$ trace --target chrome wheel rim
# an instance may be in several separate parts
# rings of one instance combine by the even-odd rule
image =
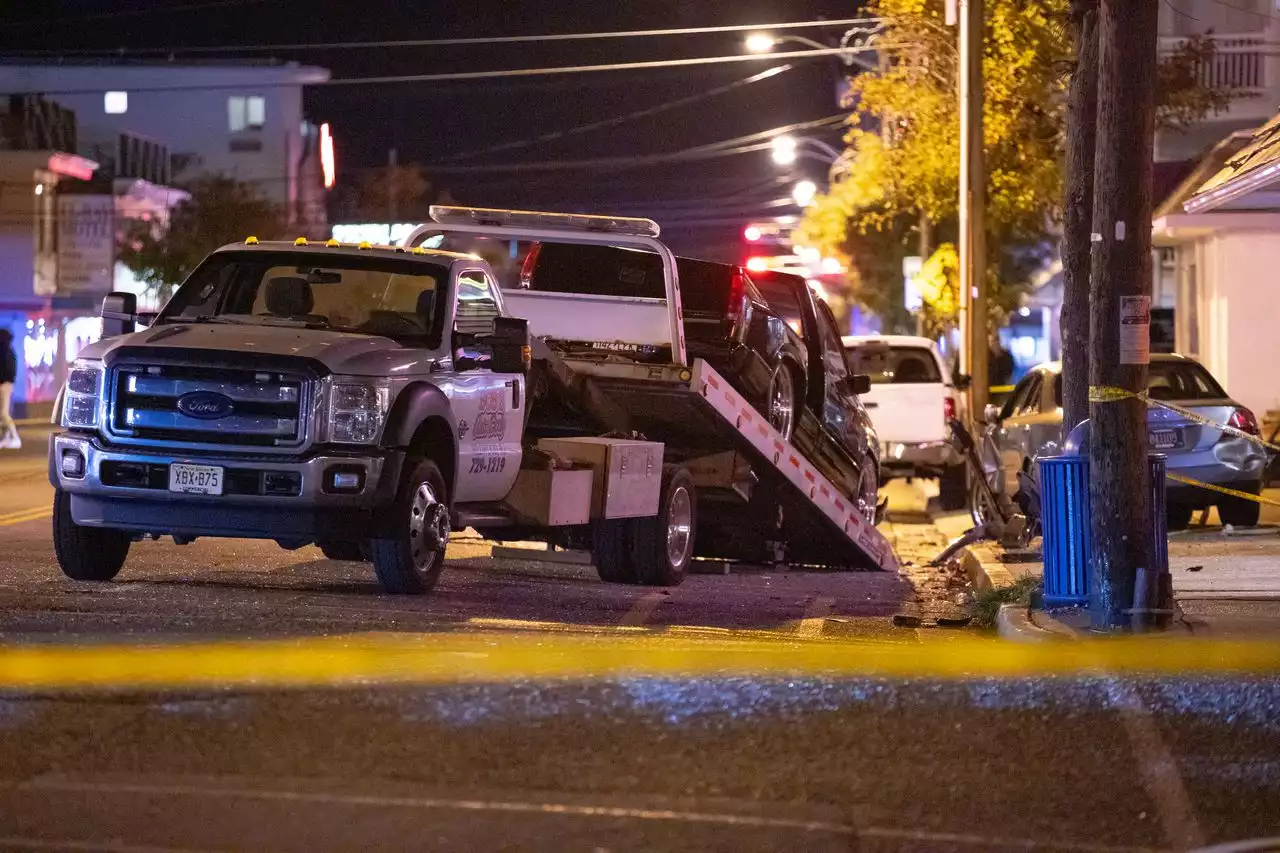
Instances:
[[[692,499],[686,487],[680,485],[672,493],[667,515],[667,554],[670,564],[674,567],[681,567],[687,559],[691,545],[693,510]]]
[[[790,371],[785,367],[779,367],[775,373],[772,381],[768,405],[768,415],[770,423],[785,439],[789,439],[791,435],[794,416],[794,404],[793,381]]]
[[[875,469],[869,457],[864,460],[859,477],[859,485],[858,500],[859,508],[863,515],[870,523],[874,525],[878,498],[878,482],[876,477],[872,476]]]
[[[430,483],[425,481],[418,486],[410,505],[409,528],[410,551],[415,569],[421,573],[430,570],[447,542],[449,531],[447,512],[438,500]]]

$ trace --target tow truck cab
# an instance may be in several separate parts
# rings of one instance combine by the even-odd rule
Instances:
[[[85,349],[70,371],[60,415],[61,430],[50,439],[50,479],[55,488],[56,544],[61,565],[73,576],[113,575],[134,537],[171,535],[181,543],[202,536],[269,538],[289,548],[315,542],[334,556],[358,556],[358,544],[393,539],[387,523],[408,488],[416,489],[415,557],[388,560],[383,584],[398,591],[418,591],[434,582],[430,556],[448,533],[448,509],[464,503],[501,500],[512,487],[521,465],[527,335],[522,322],[509,319],[488,265],[473,256],[438,251],[308,242],[276,243],[250,240],[216,250],[189,276],[149,329],[135,332],[128,295],[111,295],[104,303],[104,331],[116,333]]]

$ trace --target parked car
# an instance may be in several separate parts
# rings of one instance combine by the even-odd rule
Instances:
[[[845,336],[843,340],[849,371],[870,376],[870,391],[862,397],[881,442],[882,477],[886,479],[906,477],[938,478],[940,482],[940,504],[947,510],[964,509],[968,498],[966,471],[962,458],[949,439],[949,420],[957,414],[957,387],[946,364],[933,341],[922,336]]]
[[[1256,444],[1218,428],[1201,425],[1176,412],[1152,405],[1147,414],[1150,450],[1167,455],[1168,470],[1188,478],[1252,494],[1259,494],[1268,455]],[[1050,445],[1060,442],[1062,418],[1061,364],[1052,362],[1032,369],[1016,386],[1012,396],[998,413],[997,439],[1006,486],[1012,492],[1016,486],[1016,473]],[[1252,411],[1232,399],[1210,373],[1194,359],[1176,354],[1152,354],[1147,389],[1151,399],[1178,405],[1219,424],[1229,425],[1249,434],[1259,435],[1258,424]],[[1166,482],[1169,529],[1185,529],[1194,511],[1215,505],[1223,523],[1246,527],[1259,522],[1259,503],[1170,480]]]
[[[813,297],[803,278],[783,273],[747,273],[741,266],[686,258],[676,258],[688,359],[702,358],[727,378],[752,406],[816,465],[848,498],[860,500],[869,516],[874,514],[878,484],[878,446],[868,417],[857,398],[858,381],[847,373],[836,327],[828,308]],[[660,258],[649,252],[614,247],[547,242],[529,249],[518,286],[539,291],[624,295],[640,299],[665,296]],[[650,353],[628,350],[628,358],[661,362],[671,354],[656,350]],[[572,342],[558,341],[558,347],[572,347]]]

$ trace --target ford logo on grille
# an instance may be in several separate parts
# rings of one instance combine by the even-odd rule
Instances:
[[[219,419],[230,415],[234,410],[233,401],[225,395],[209,391],[195,391],[183,395],[177,399],[177,408],[181,413],[190,417],[205,420]]]

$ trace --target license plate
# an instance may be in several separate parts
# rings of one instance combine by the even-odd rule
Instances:
[[[169,491],[192,494],[221,495],[223,491],[223,479],[224,471],[223,467],[173,463],[169,469]]]
[[[1181,446],[1181,434],[1179,430],[1170,429],[1166,430],[1151,430],[1149,433],[1149,444],[1152,449],[1172,449]]]

